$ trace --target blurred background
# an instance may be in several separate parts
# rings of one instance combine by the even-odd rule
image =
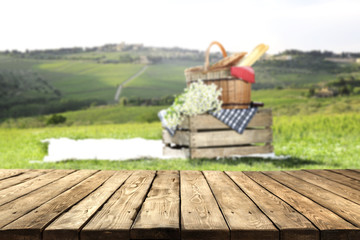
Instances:
[[[316,168],[359,168],[360,139],[360,33],[357,28],[360,24],[360,2],[351,0],[317,1],[229,1],[136,1],[33,1],[5,0],[0,3],[1,12],[0,19],[1,32],[0,43],[0,168],[91,168],[195,169],[242,170]],[[244,51],[249,52],[260,43],[268,44],[270,48],[266,55],[253,66],[256,74],[256,83],[252,85],[252,100],[264,102],[266,108],[272,108],[274,117],[274,145],[276,154],[292,156],[289,160],[277,162],[257,159],[211,161],[203,159],[193,160],[144,160],[120,162],[98,161],[72,161],[56,164],[31,163],[40,160],[47,154],[46,146],[39,141],[46,138],[66,137],[75,139],[96,138],[116,138],[121,139],[139,137],[154,139],[161,139],[161,126],[157,116],[158,111],[171,105],[176,95],[182,93],[186,85],[184,74],[186,68],[204,64],[204,50],[212,40],[220,41],[230,54]],[[222,56],[215,47],[210,56],[212,63],[220,60]]]

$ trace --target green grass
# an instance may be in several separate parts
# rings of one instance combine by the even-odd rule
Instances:
[[[274,147],[277,155],[290,155],[290,159],[282,160],[271,160],[254,158],[238,159],[229,159],[210,160],[202,159],[186,160],[182,159],[166,160],[105,161],[71,161],[56,163],[31,163],[32,160],[41,160],[46,154],[46,146],[39,141],[48,138],[68,137],[74,139],[97,138],[115,138],[122,139],[140,137],[151,139],[161,139],[161,127],[159,122],[147,123],[117,124],[62,127],[54,127],[27,129],[12,129],[0,128],[0,168],[64,168],[87,169],[179,169],[216,170],[276,170],[309,168],[360,168],[359,158],[360,154],[360,113],[341,114],[321,115],[317,114],[301,116],[284,116],[274,117]]]
[[[129,97],[134,97],[138,96],[144,98],[157,98],[176,94],[180,94],[186,87],[186,82],[184,74],[184,69],[189,67],[193,65],[198,65],[194,62],[176,62],[174,63],[169,63],[154,65],[150,65],[148,69],[141,75],[137,78],[131,81],[125,85],[122,96]]]
[[[117,87],[117,86],[140,70],[143,65],[139,64],[98,64],[94,62],[88,61],[62,60],[40,60],[13,58],[0,55],[0,70],[30,71],[38,73],[41,77],[48,81],[56,88],[60,90],[64,99],[73,99],[77,100],[96,99],[105,100],[109,102],[113,101]]]
[[[64,98],[81,100],[86,99],[101,99],[109,101],[113,101],[117,86],[139,71],[143,66],[139,64],[99,64],[91,62],[63,60],[61,61],[52,61],[36,66],[36,69],[40,71],[43,76],[48,79],[51,79],[51,83],[63,93]]]
[[[165,106],[153,106],[149,107],[143,106],[128,107],[124,107],[119,105],[111,105],[107,106],[91,107],[92,108],[76,111],[70,111],[63,113],[59,114],[66,117],[66,121],[62,126],[97,125],[112,124],[131,123],[139,123],[159,121],[157,114],[161,109],[168,108]],[[8,119],[0,123],[0,127],[7,128],[28,128],[45,127],[47,119],[52,115],[46,115],[48,116],[26,117],[22,118]]]
[[[360,95],[342,96],[330,98],[323,98],[307,97],[306,95],[308,91],[307,89],[286,89],[280,90],[271,89],[267,90],[260,90],[252,91],[252,95],[251,97],[253,101],[257,101],[265,103],[265,107],[272,108],[274,116],[289,115],[307,115],[316,113],[319,114],[348,113],[355,112],[360,113]]]
[[[323,114],[327,115],[347,113],[360,113],[360,95],[347,96],[330,98],[312,98],[306,97],[307,90],[301,89],[289,89],[277,90],[272,89],[268,90],[260,90],[252,91],[252,100],[266,103],[264,108],[271,108],[273,112],[273,116],[298,116],[318,114]],[[157,114],[161,109],[167,108],[167,106],[138,106],[134,107],[115,105],[95,107],[87,109],[60,113],[68,119],[65,125],[69,126],[74,125],[92,125],[113,124],[141,122],[149,122],[158,121]],[[38,127],[44,127],[48,116],[31,117],[12,119],[8,119],[0,123],[0,127],[17,127],[21,128]]]
[[[256,75],[256,83],[252,86],[257,89],[262,88],[273,88],[278,86],[282,86],[289,87],[289,86],[296,87],[308,87],[320,82],[325,82],[336,79],[336,74],[329,73],[325,71],[312,71],[304,69],[289,68],[283,67],[271,67],[261,66],[259,67],[255,65],[254,68]]]

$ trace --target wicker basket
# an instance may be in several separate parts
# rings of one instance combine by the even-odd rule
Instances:
[[[222,108],[227,109],[244,109],[250,107],[251,97],[251,83],[246,82],[241,79],[235,78],[230,74],[230,69],[231,65],[235,65],[237,61],[243,57],[247,53],[242,53],[231,55],[233,56],[228,57],[224,48],[219,42],[212,42],[208,48],[205,55],[205,62],[204,67],[196,67],[185,69],[185,75],[188,87],[192,83],[198,81],[199,79],[203,80],[205,84],[210,84],[214,83],[217,87],[222,89],[222,94],[221,99],[223,102]],[[222,52],[224,59],[223,64],[215,64],[215,66],[209,67],[209,62],[210,48],[214,45],[219,46]]]

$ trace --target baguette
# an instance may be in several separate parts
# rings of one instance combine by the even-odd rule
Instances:
[[[241,60],[237,65],[238,66],[252,66],[269,48],[269,46],[264,44],[258,44],[260,45],[256,46],[254,50],[248,55]]]

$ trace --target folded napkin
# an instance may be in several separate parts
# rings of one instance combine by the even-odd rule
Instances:
[[[254,108],[242,109],[222,109],[219,111],[215,113],[216,112],[209,112],[209,114],[213,116],[240,134],[242,134],[246,127],[257,111],[257,107],[252,107]],[[166,115],[166,110],[161,110],[158,114],[158,116],[161,121],[163,127],[169,132],[171,136],[175,136],[174,135],[176,131],[176,127],[172,128],[168,127],[164,116]]]
[[[253,68],[248,66],[243,66],[239,67],[231,67],[230,71],[232,76],[243,80],[250,83],[255,83],[255,74]]]

